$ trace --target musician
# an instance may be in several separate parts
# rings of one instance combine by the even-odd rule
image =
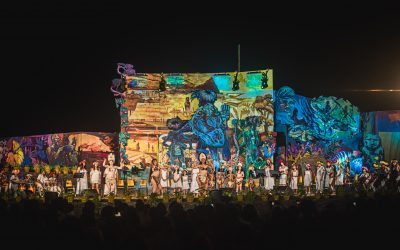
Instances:
[[[270,158],[268,158],[267,157],[265,166],[263,168],[264,172],[265,170],[264,184],[264,188],[269,191],[272,190],[273,190],[275,183],[275,178],[271,175],[271,171],[275,170],[274,169],[274,167],[272,163]]]
[[[101,172],[98,165],[100,164],[96,161],[94,162],[93,163],[93,167],[90,172],[90,181],[92,188],[96,190],[98,194],[100,194],[100,190],[99,188],[101,181]]]
[[[362,173],[359,177],[359,181],[362,186],[365,190],[368,190],[371,179],[371,173],[370,175],[368,168],[364,166],[362,168]]]
[[[343,185],[343,172],[342,165],[339,161],[337,165],[336,178],[335,184],[338,188],[339,187]]]
[[[295,163],[293,163],[290,175],[290,187],[294,192],[296,195],[298,191],[298,180],[299,172]]]
[[[49,185],[49,191],[52,192],[57,192],[59,194],[61,193],[61,189],[59,185],[58,184],[57,176],[55,172],[51,172],[49,175],[48,181]]]
[[[108,157],[108,159],[109,165],[106,165],[106,159],[104,159],[103,164],[104,167],[106,167],[105,172],[104,170],[103,177],[105,178],[104,195],[110,195],[112,192],[115,196],[117,193],[117,185],[118,171],[118,167],[114,165],[115,161],[115,157],[111,152]]]
[[[306,167],[305,168],[303,180],[304,180],[304,187],[306,190],[306,194],[309,195],[311,194],[312,176],[311,165],[308,163],[306,163]]]
[[[45,188],[48,183],[48,178],[44,170],[42,170],[42,171],[38,176],[35,183],[40,195],[43,195],[44,191]]]
[[[160,171],[157,160],[156,159],[152,159],[151,163],[150,174],[150,181],[152,188],[152,193],[156,193],[158,194],[161,192],[162,188],[160,182]]]
[[[316,192],[318,193],[322,193],[323,189],[323,185],[325,173],[325,169],[322,162],[318,161],[317,163],[316,180]]]
[[[86,160],[82,160],[84,161],[81,161],[77,169],[77,173],[82,174],[82,177],[77,179],[76,189],[76,193],[77,195],[81,194],[83,190],[88,189],[88,179],[86,167]]]
[[[17,192],[20,184],[20,180],[18,176],[19,171],[17,170],[13,170],[10,179],[10,190],[15,198],[17,196]]]

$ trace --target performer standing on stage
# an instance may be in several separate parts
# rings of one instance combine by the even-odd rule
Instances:
[[[294,192],[296,195],[298,192],[298,177],[299,173],[297,167],[295,163],[293,163],[292,166],[292,168],[290,176],[291,176],[290,181],[290,187]]]
[[[10,178],[10,189],[14,197],[18,196],[17,195],[18,188],[20,183],[20,180],[18,176],[19,171],[16,169],[12,171],[12,174]]]
[[[338,187],[342,186],[343,184],[343,174],[342,165],[340,162],[337,164],[336,179],[335,185]]]
[[[104,159],[103,166],[106,167],[105,172],[104,170],[103,177],[105,178],[104,193],[105,196],[110,195],[112,192],[115,196],[117,193],[117,183],[118,173],[117,166],[114,166],[115,161],[115,157],[111,152],[108,156],[108,159],[109,165],[106,165],[106,159]]]
[[[224,165],[222,165],[219,169],[217,173],[217,188],[219,189],[224,188],[224,183],[225,179],[224,174],[225,176],[224,169]]]
[[[160,172],[157,160],[156,159],[152,159],[151,163],[150,174],[150,181],[152,188],[152,193],[160,194],[162,189],[160,182]]]
[[[181,174],[179,166],[175,165],[177,166],[172,166],[173,180],[172,178],[171,188],[172,188],[174,193],[179,192],[182,188],[182,181]]]
[[[90,182],[92,186],[93,187],[91,188],[96,190],[98,194],[100,194],[100,190],[99,187],[101,183],[101,172],[98,166],[100,164],[96,161],[94,162],[93,163],[93,167],[90,172]]]
[[[306,194],[309,195],[311,194],[312,175],[311,166],[309,163],[306,163],[306,167],[304,173],[304,187],[306,191]]]
[[[242,191],[243,182],[244,176],[244,172],[243,172],[241,167],[238,167],[236,174],[236,191],[237,193]]]
[[[203,192],[205,192],[208,188],[208,170],[209,166],[207,164],[206,158],[204,153],[200,153],[199,158],[200,165],[199,166],[199,170],[200,168],[199,174],[197,178],[199,185],[200,190]],[[211,160],[211,155],[210,158]]]
[[[287,182],[288,168],[284,163],[282,160],[280,163],[279,170],[280,174],[279,183],[279,187],[280,185],[281,189],[283,189],[287,186]]]
[[[272,163],[270,158],[267,158],[265,166],[263,168],[265,172],[264,183],[264,188],[269,191],[274,189],[275,184],[275,178],[271,175],[271,171],[275,170],[274,169],[274,167]]]
[[[350,191],[351,183],[351,177],[350,162],[348,158],[347,157],[344,173],[344,181],[345,189],[346,191]]]
[[[162,165],[160,169],[161,174],[161,178],[160,182],[161,186],[161,194],[163,194],[167,192],[169,186],[169,170],[167,165]]]
[[[182,186],[183,194],[186,195],[187,195],[188,192],[190,188],[189,183],[188,175],[187,174],[187,170],[185,170],[183,171],[182,182]]]
[[[325,174],[325,170],[322,162],[318,161],[317,163],[316,180],[316,192],[318,193],[322,193],[323,189],[324,178]]]
[[[194,194],[195,197],[197,197],[199,193],[199,188],[198,175],[200,171],[198,165],[199,164],[194,163],[193,167],[192,165],[191,181],[190,192]]]
[[[81,194],[82,191],[86,189],[88,189],[88,183],[86,165],[86,160],[84,160],[80,162],[77,170],[77,173],[79,173],[83,175],[82,177],[77,179],[76,192],[77,195]]]

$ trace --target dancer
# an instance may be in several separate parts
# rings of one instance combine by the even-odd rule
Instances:
[[[271,159],[267,158],[265,166],[263,168],[265,172],[264,183],[264,188],[269,191],[273,190],[275,183],[275,178],[271,175],[271,171],[275,170],[274,169],[274,167],[271,161]]]
[[[100,190],[99,188],[101,181],[101,172],[98,166],[100,164],[96,161],[94,162],[93,163],[93,167],[90,172],[90,182],[92,187],[91,188],[95,190],[96,190],[97,193],[100,194]]]
[[[106,165],[106,159],[104,159],[103,166],[106,167],[105,172],[104,170],[103,177],[105,178],[104,193],[105,196],[112,194],[116,195],[117,193],[117,183],[118,175],[117,166],[114,166],[115,161],[115,157],[114,155],[110,153],[108,157],[108,159],[109,165]]]
[[[311,165],[308,163],[306,163],[306,167],[304,173],[304,187],[306,190],[306,195],[310,195],[311,193],[312,176]]]
[[[249,175],[248,183],[247,183],[248,185],[249,191],[253,191],[253,190],[255,186],[255,181],[254,183],[253,175]]]
[[[208,178],[208,189],[210,190],[214,190],[216,186],[216,180],[215,171],[214,167],[211,166],[209,169]]]
[[[297,195],[298,191],[298,178],[299,172],[295,163],[293,163],[292,166],[290,182],[290,187],[294,192],[295,195]]]
[[[217,188],[219,189],[224,188],[224,181],[225,179],[224,174],[225,176],[224,169],[222,168],[220,168],[217,173]]]
[[[229,170],[226,176],[227,182],[227,188],[232,189],[234,188],[235,181],[234,180],[234,174],[231,172]]]
[[[151,163],[150,174],[150,181],[152,188],[152,193],[160,194],[162,189],[160,182],[160,172],[157,160],[156,159],[152,159]]]
[[[236,174],[236,193],[238,193],[242,191],[242,188],[244,176],[244,172],[243,172],[241,167],[238,167]]]
[[[199,185],[199,189],[204,193],[208,188],[208,166],[206,161],[206,157],[204,153],[200,153],[199,158],[200,165],[199,168],[200,169],[199,172],[198,177],[197,177]]]
[[[344,181],[345,189],[346,191],[350,191],[351,187],[351,173],[349,159],[347,159],[346,162],[344,173]]]
[[[187,170],[185,170],[183,171],[182,182],[182,186],[183,194],[186,195],[187,195],[188,192],[190,188],[189,183],[188,175],[187,174]]]

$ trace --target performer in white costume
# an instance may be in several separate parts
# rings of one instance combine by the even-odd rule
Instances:
[[[196,197],[198,195],[199,191],[199,185],[197,179],[199,172],[200,171],[197,164],[195,164],[192,169],[191,178],[191,183],[190,192],[194,193]]]
[[[316,192],[318,193],[322,193],[323,189],[323,184],[325,172],[325,170],[322,162],[318,161],[317,164],[316,182]]]
[[[269,172],[274,170],[274,167],[270,159],[269,158],[266,160],[266,164],[263,169],[264,169],[265,173],[264,182],[264,188],[267,190],[273,190],[275,183],[275,178],[271,176],[271,172]]]
[[[188,192],[190,188],[189,183],[188,174],[187,176],[187,171],[185,170],[183,171],[182,182],[182,189],[184,194],[186,195]]]
[[[182,181],[181,174],[179,166],[173,166],[173,177],[171,183],[171,187],[173,190],[173,192],[179,192],[182,188]]]
[[[296,164],[293,163],[292,166],[290,182],[290,187],[294,192],[296,195],[298,191],[298,178],[299,172],[297,168]]]
[[[279,169],[280,174],[279,185],[281,187],[285,187],[287,186],[287,182],[288,168],[284,163],[283,160],[280,164]]]
[[[169,183],[169,177],[168,166],[164,165],[161,168],[161,175],[160,182],[162,189],[162,194],[166,192],[167,192],[168,187],[170,186]]]
[[[88,179],[86,167],[86,162],[84,159],[79,165],[78,170],[77,168],[77,173],[79,173],[83,175],[82,177],[77,179],[76,192],[77,195],[79,195],[81,194],[83,190],[88,189]]]
[[[312,175],[311,169],[311,165],[308,163],[307,162],[306,167],[304,174],[304,186],[306,190],[306,194],[309,195],[311,194]]]
[[[103,166],[106,167],[103,176],[105,179],[104,191],[104,195],[108,195],[112,193],[115,194],[117,193],[117,186],[118,170],[118,166],[114,166],[115,160],[115,156],[111,152],[108,156],[108,159],[109,165],[106,165],[106,159],[104,159]]]
[[[98,166],[98,162],[96,160],[93,164],[93,167],[90,172],[90,181],[92,186],[93,187],[91,188],[96,190],[99,195],[100,192],[99,187],[101,183],[101,172]]]

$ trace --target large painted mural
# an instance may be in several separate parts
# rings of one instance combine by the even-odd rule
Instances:
[[[109,153],[118,151],[118,138],[116,133],[83,132],[85,133],[65,133],[29,136],[5,138],[0,140],[0,165],[21,166],[48,165],[53,166],[76,166],[83,159],[90,162],[106,158]]]
[[[362,114],[363,139],[360,145],[362,150],[364,162],[370,166],[382,160],[400,159],[400,110],[395,111],[386,111],[368,112]]]
[[[353,174],[359,172],[362,166],[362,153],[359,147],[359,143],[363,135],[360,128],[360,113],[357,107],[353,105],[348,101],[340,98],[330,96],[326,97],[322,96],[314,98],[310,98],[298,95],[289,87],[285,86],[276,91],[275,95],[276,125],[276,131],[282,132],[286,135],[287,141],[287,149],[279,149],[279,151],[283,151],[287,150],[285,154],[277,154],[278,160],[285,160],[290,163],[299,163],[304,167],[303,163],[310,162],[314,164],[318,161],[324,162],[328,159],[344,164],[349,159]]]
[[[184,168],[190,167],[197,159],[199,153],[204,153],[217,169],[223,164],[230,162],[240,162],[247,167],[250,163],[261,165],[262,161],[274,155],[275,145],[273,97],[273,79],[272,70],[261,70],[249,72],[209,73],[155,74],[136,73],[131,65],[119,64],[117,70],[121,77],[114,80],[111,89],[115,96],[121,117],[120,152],[121,162],[127,166],[149,164],[152,159],[157,159],[161,164],[178,165]]]

